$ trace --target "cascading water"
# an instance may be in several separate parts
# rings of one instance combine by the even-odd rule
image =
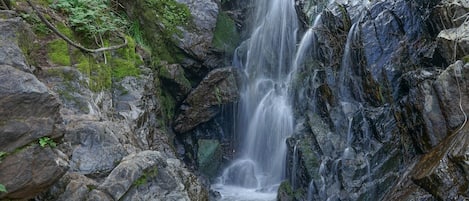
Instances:
[[[241,90],[241,99],[238,105],[239,109],[238,126],[236,135],[240,136],[242,142],[237,153],[238,159],[225,169],[219,183],[213,187],[223,195],[222,200],[271,200],[275,198],[277,186],[285,176],[286,144],[286,138],[293,133],[294,125],[289,93],[290,79],[293,69],[294,54],[296,49],[296,33],[298,29],[298,21],[293,0],[257,0],[256,5],[256,10],[254,15],[255,23],[250,39],[244,42],[246,52],[246,56],[240,55],[238,49],[236,52],[234,65],[238,65],[244,72],[247,78],[244,86]],[[239,57],[245,58],[243,62],[237,59]]]

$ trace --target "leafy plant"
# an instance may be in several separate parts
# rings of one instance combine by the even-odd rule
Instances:
[[[222,98],[220,89],[217,87],[215,89],[215,94],[217,101],[218,105],[221,105],[222,103]]]
[[[127,26],[127,21],[119,15],[112,9],[110,0],[55,0],[51,7],[68,15],[70,25],[75,31],[83,33],[87,36],[93,38],[97,41],[106,34],[116,32],[123,33]]]
[[[2,161],[4,157],[6,157],[8,153],[1,151],[0,152],[0,163]]]
[[[48,146],[52,148],[56,147],[56,143],[51,139],[48,137],[41,137],[39,140],[39,145],[44,148],[44,147]]]
[[[163,36],[167,39],[172,39],[173,34],[179,34],[181,33],[178,27],[188,25],[188,23],[191,18],[191,14],[187,6],[183,4],[179,3],[174,0],[145,0],[147,6],[153,8],[151,14],[157,21],[161,22],[161,29]]]
[[[0,193],[6,193],[7,191],[6,187],[2,184],[0,184]]]

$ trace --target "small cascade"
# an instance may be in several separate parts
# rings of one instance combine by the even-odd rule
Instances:
[[[353,69],[357,67],[357,63],[359,59],[356,58],[357,50],[360,46],[360,40],[359,25],[358,23],[354,23],[351,28],[348,34],[344,50],[344,54],[342,60],[341,69],[339,73],[339,87],[338,85],[339,93],[339,98],[343,101],[350,102],[355,101],[362,102],[363,98],[362,91],[356,89],[360,89],[357,84],[354,80],[354,73]],[[357,98],[353,91],[359,94]]]
[[[344,159],[351,160],[355,159],[356,155],[356,154],[352,146],[353,135],[352,128],[353,117],[351,116],[349,116],[348,119],[348,127],[347,136],[346,147],[343,153],[342,158]]]
[[[298,49],[293,62],[293,68],[291,73],[289,76],[289,81],[293,78],[295,74],[303,68],[304,62],[306,59],[311,57],[310,53],[314,43],[313,44],[314,34],[314,30],[310,27],[305,33],[298,47]]]
[[[291,185],[293,190],[297,189],[296,188],[297,179],[297,175],[296,173],[298,169],[298,160],[299,162],[298,153],[298,145],[299,141],[296,141],[295,146],[294,144],[293,157],[293,164],[291,172]]]
[[[307,199],[307,201],[314,201],[314,199],[313,195],[318,193],[316,187],[314,183],[314,179],[312,180],[311,180],[308,186]]]

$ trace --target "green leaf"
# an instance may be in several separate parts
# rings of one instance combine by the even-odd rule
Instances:
[[[0,194],[2,192],[6,193],[7,191],[6,187],[2,184],[0,184]]]

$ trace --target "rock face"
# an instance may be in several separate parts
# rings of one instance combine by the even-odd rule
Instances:
[[[0,46],[1,44],[0,53],[0,64],[12,66],[26,72],[32,72],[32,68],[28,65],[24,53],[23,55],[21,47],[26,50],[33,45],[33,35],[27,24],[19,17],[13,18],[8,18],[8,15],[6,19],[0,19]],[[0,10],[0,13],[4,13],[12,15],[9,11],[4,11]]]
[[[0,137],[2,138],[0,151],[11,152],[18,148],[26,145],[42,137],[49,136],[55,138],[59,137],[63,134],[57,131],[56,125],[61,121],[59,111],[60,103],[54,94],[32,74],[19,70],[10,66],[0,65],[0,81],[2,85],[0,88],[0,101],[1,105],[0,111],[1,115],[0,120],[1,124],[0,131]]]
[[[90,193],[88,200],[180,200],[208,200],[208,194],[205,189],[200,188],[197,177],[190,173],[183,166],[179,160],[168,158],[161,153],[156,151],[144,151],[137,154],[127,156],[109,175],[103,183]]]
[[[61,147],[70,157],[70,169],[65,176],[56,183],[50,191],[42,195],[42,199],[61,200],[150,200],[167,199],[189,200],[208,196],[204,187],[195,175],[190,172],[184,166],[176,157],[170,144],[169,137],[162,129],[156,115],[159,113],[157,108],[158,102],[154,93],[153,74],[149,69],[141,68],[142,75],[138,77],[127,77],[115,83],[112,91],[93,92],[88,89],[84,81],[85,77],[75,69],[67,67],[58,67],[43,72],[41,77],[52,89],[56,91],[64,101],[64,106],[61,110],[65,123],[65,144]],[[63,86],[68,87],[65,93]]]
[[[220,68],[209,73],[203,80],[189,95],[184,101],[179,109],[179,115],[175,118],[174,125],[174,130],[179,133],[184,133],[193,129],[199,124],[207,122],[213,118],[220,110],[221,105],[233,102],[237,100],[239,96],[239,94],[233,68]]]
[[[0,19],[0,139],[0,183],[6,187],[7,193],[0,192],[0,200],[25,200],[29,199],[44,200],[209,200],[206,185],[177,158],[172,143],[172,136],[167,132],[161,116],[161,102],[157,97],[156,91],[162,87],[154,75],[154,71],[144,66],[138,68],[139,75],[116,78],[111,77],[112,86],[99,91],[91,88],[91,79],[75,67],[55,67],[43,66],[35,71],[27,62],[25,54],[30,52],[28,44],[32,45],[27,31],[29,26],[19,18],[9,18],[17,14],[1,11],[0,15],[9,19]],[[191,85],[184,85],[187,94]],[[112,57],[120,54],[111,53]],[[23,41],[27,44],[17,44]]]
[[[20,41],[26,42],[30,33],[27,25],[19,18],[9,18],[0,20],[0,84],[0,136],[1,140],[0,145],[0,176],[0,183],[6,187],[8,193],[0,193],[0,199],[30,199],[48,188],[68,170],[68,159],[61,151],[49,148],[47,142],[43,147],[39,146],[41,140],[49,139],[48,143],[52,143],[64,136],[60,126],[62,119],[59,112],[61,105],[56,95],[33,75],[20,48]]]
[[[8,192],[0,194],[0,199],[10,200],[9,199],[17,200],[29,199],[46,190],[65,174],[68,169],[68,163],[67,158],[64,154],[57,150],[53,150],[49,147],[43,148],[36,144],[22,149],[16,153],[11,154],[1,161],[0,166],[0,181],[6,188]]]
[[[289,146],[287,174],[290,188],[282,188],[281,200],[463,200],[468,199],[468,188],[467,161],[463,156],[467,151],[468,144],[465,111],[469,100],[466,82],[469,64],[464,61],[455,61],[467,56],[466,30],[464,21],[467,10],[466,3],[455,4],[448,1],[429,1],[422,3],[395,0],[383,2],[350,4],[329,6],[316,21],[313,28],[315,34],[309,59],[299,71],[294,100],[297,121],[296,134],[287,141]],[[300,1],[299,7],[318,1]],[[367,13],[360,12],[365,5],[368,9]],[[306,15],[310,20],[314,17]]]
[[[212,42],[213,36],[213,32],[215,28],[217,20],[218,12],[219,12],[217,3],[213,0],[177,0],[177,2],[187,5],[191,13],[193,18],[192,20],[194,25],[193,30],[189,29],[183,29],[183,37],[178,38],[179,42],[179,47],[189,54],[200,60],[206,59],[207,54]]]

